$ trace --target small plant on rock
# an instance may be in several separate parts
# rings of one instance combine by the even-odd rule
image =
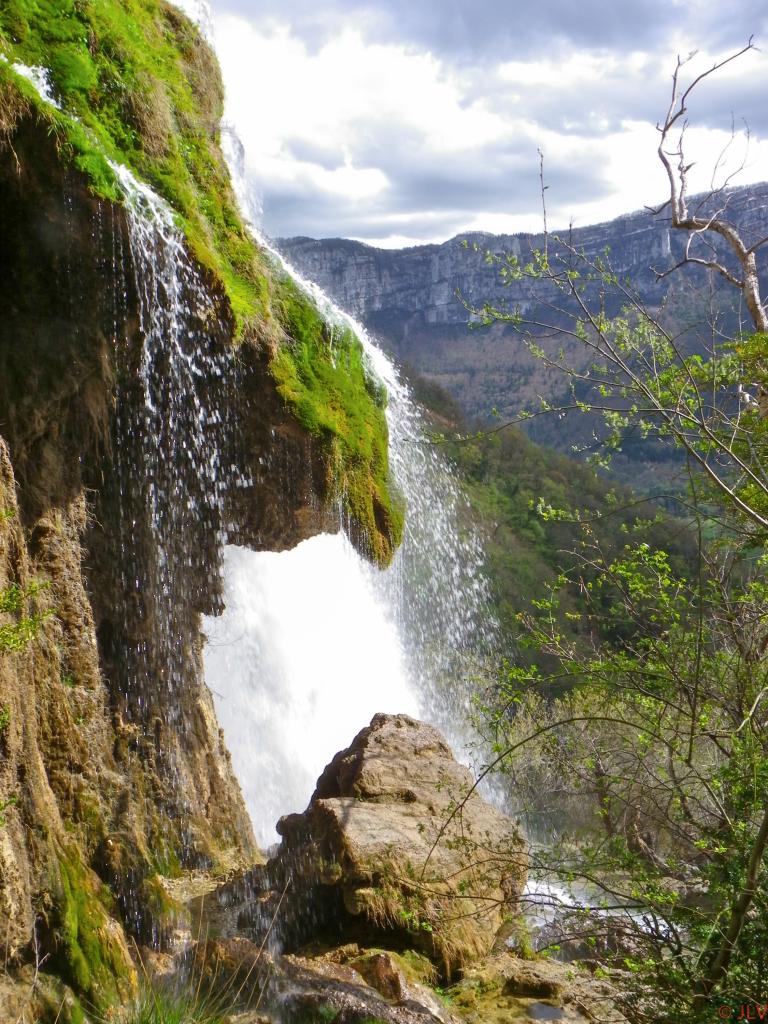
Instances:
[[[128,1009],[125,1020],[127,1024],[225,1024],[232,1008],[223,1001],[203,991],[192,983],[187,986],[154,985],[146,983],[135,1003]]]

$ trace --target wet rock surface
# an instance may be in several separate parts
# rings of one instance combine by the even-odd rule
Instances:
[[[0,142],[0,307],[0,595],[0,629],[7,638],[20,625],[28,632],[13,649],[0,648],[0,926],[4,969],[18,971],[40,960],[85,999],[105,1004],[113,986],[128,991],[134,972],[122,932],[141,942],[171,947],[190,935],[182,892],[164,891],[164,883],[189,873],[217,881],[257,861],[260,855],[202,671],[200,614],[221,608],[219,562],[222,520],[232,525],[230,540],[257,549],[279,550],[339,524],[318,500],[327,484],[327,466],[319,446],[286,406],[269,372],[267,351],[242,343],[228,377],[197,375],[194,394],[174,390],[167,364],[158,365],[158,386],[182,420],[166,418],[170,449],[151,436],[143,387],[142,278],[124,209],[92,196],[83,175],[63,165],[57,141],[37,119],[25,115]],[[206,418],[203,451],[223,438],[219,459],[231,471],[230,486],[204,502],[196,464],[175,465],[168,451],[188,448],[186,431],[175,445],[176,428],[213,409],[225,388],[233,393],[235,430]],[[220,289],[211,280],[206,302],[186,302],[185,313],[209,365],[219,368],[232,345],[234,328]],[[165,474],[150,487],[142,454],[153,445]],[[182,516],[159,545],[157,532],[172,507]],[[95,958],[84,964],[79,936]]]
[[[420,949],[447,978],[463,964],[489,953],[505,914],[513,912],[527,876],[524,844],[517,824],[474,792],[471,772],[455,760],[440,732],[405,715],[377,715],[345,751],[340,752],[324,770],[306,812],[281,818],[277,828],[283,838],[275,858],[263,869],[256,869],[223,887],[209,906],[208,919],[220,934],[262,934],[282,903],[276,921],[281,940],[292,950],[321,935],[331,944],[359,941],[380,943],[390,949]]]
[[[281,819],[282,845],[269,863],[237,875],[214,891],[189,889],[186,904],[191,910],[191,935],[206,936],[178,955],[177,963],[206,990],[224,994],[231,1004],[229,1024],[369,1024],[374,1021],[396,1024],[504,1024],[517,1021],[558,1020],[571,1024],[592,1020],[623,1024],[611,985],[573,964],[519,957],[508,951],[505,939],[526,876],[523,843],[516,824],[472,791],[472,776],[455,759],[439,732],[405,715],[379,715],[324,769],[306,812]],[[483,896],[493,893],[492,910],[471,890],[449,888],[463,878],[484,883]],[[470,868],[481,849],[493,868],[491,874],[473,875]],[[152,961],[154,972],[166,979],[169,965]],[[452,814],[461,806],[462,822],[454,830]],[[465,918],[456,912],[457,905],[472,912]],[[434,862],[437,875],[422,869]]]
[[[397,1024],[453,1024],[455,1019],[440,1005],[436,995],[425,988],[410,988],[399,995],[386,995],[367,979],[353,962],[347,962],[345,951],[332,951],[321,956],[273,955],[245,938],[211,941],[196,952],[203,982],[214,993],[235,993],[242,1008],[232,1011],[231,1020],[240,1024],[276,1019],[289,1024],[311,1021],[333,1021],[337,1024],[360,1024],[374,1020]]]
[[[472,775],[454,759],[443,737],[433,728],[403,715],[378,715],[323,771],[306,812],[281,819],[282,845],[268,864],[241,875],[196,902],[197,928],[212,936],[202,955],[208,975],[241,995],[247,1008],[232,1017],[233,1024],[264,1024],[263,1017],[293,1024],[360,1024],[374,1020],[400,1024],[506,1024],[518,1021],[557,1020],[572,1024],[596,1019],[623,1024],[611,985],[573,964],[518,957],[505,949],[504,934],[525,880],[525,855],[516,824],[472,791]],[[487,860],[482,877],[470,869],[482,850]],[[458,889],[461,878],[478,888]],[[457,905],[471,912],[465,917],[456,912]]]
[[[202,968],[203,985],[212,984],[212,991],[236,993],[238,1006],[231,1011],[228,1024],[268,1024],[271,1020],[291,1024],[330,1022],[334,1024],[362,1024],[373,1021],[401,1024],[498,1024],[536,1020],[550,1020],[573,1024],[598,1020],[606,1024],[627,1024],[617,1005],[617,993],[610,983],[560,963],[546,960],[525,961],[507,954],[483,959],[465,971],[462,979],[447,989],[437,989],[415,978],[412,962],[389,951],[359,948],[355,943],[321,952],[308,950],[300,954],[274,955],[244,938],[211,941],[194,954]]]
[[[574,966],[546,959],[524,960],[508,954],[501,954],[484,960],[468,968],[460,981],[451,991],[454,1011],[471,1024],[490,1024],[513,1020],[557,1020],[574,1023],[589,1020],[598,1020],[606,1024],[625,1024],[625,1019],[617,1005],[617,991],[609,981],[594,977]]]

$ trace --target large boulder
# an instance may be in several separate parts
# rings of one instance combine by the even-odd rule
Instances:
[[[294,893],[314,889],[316,905],[334,906],[336,941],[377,937],[391,947],[421,948],[448,977],[457,968],[488,953],[503,919],[513,913],[526,880],[526,858],[523,839],[515,822],[480,796],[470,770],[457,762],[439,731],[406,715],[379,715],[324,769],[306,812],[281,818],[277,828],[283,839],[276,858],[289,869]]]

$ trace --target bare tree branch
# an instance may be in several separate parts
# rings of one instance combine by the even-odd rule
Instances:
[[[755,256],[757,250],[768,238],[747,247],[735,226],[723,218],[721,211],[710,217],[700,216],[701,202],[696,212],[689,211],[688,188],[688,172],[692,164],[686,163],[684,148],[688,97],[703,80],[756,47],[751,36],[746,46],[699,74],[681,94],[679,81],[681,69],[692,59],[694,53],[684,59],[679,57],[673,75],[670,101],[665,120],[656,126],[660,136],[657,153],[668,177],[670,198],[653,212],[658,213],[670,206],[672,228],[694,233],[711,232],[724,239],[741,267],[742,275],[740,280],[717,261],[709,261],[689,256],[688,246],[686,256],[673,270],[688,263],[696,263],[716,271],[741,291],[756,331],[768,332],[768,314],[761,296]],[[679,121],[681,125],[679,137],[674,145],[670,148],[670,134]],[[705,200],[718,194],[725,186],[712,188]],[[720,166],[725,150],[718,158],[713,175]]]

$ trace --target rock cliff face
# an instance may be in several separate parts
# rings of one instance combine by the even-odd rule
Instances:
[[[170,5],[159,2],[43,5],[21,1],[0,9],[0,419],[0,983],[0,1021],[82,1021],[84,1004],[99,1015],[134,992],[137,980],[130,942],[163,947],[184,915],[172,889],[190,872],[215,878],[261,859],[202,674],[200,616],[220,609],[219,550],[224,540],[277,551],[339,522],[330,502],[345,504],[358,545],[372,558],[386,563],[399,536],[398,513],[389,491],[383,396],[365,374],[360,344],[350,332],[329,349],[330,329],[309,300],[259,252],[240,222],[217,141],[222,92],[215,61],[194,27]]]
[[[223,520],[230,525],[232,538],[260,550],[286,547],[328,525],[318,498],[326,485],[323,452],[282,402],[260,351],[243,348],[233,386],[238,433],[217,432],[218,456],[240,486],[222,484],[220,521],[201,500],[187,520],[179,521],[161,557],[173,559],[173,571],[163,578],[169,594],[158,595],[158,526],[141,482],[147,471],[141,427],[142,397],[136,393],[143,340],[133,274],[111,272],[114,252],[129,252],[128,224],[122,211],[90,197],[82,177],[63,168],[44,130],[28,121],[13,136],[13,159],[0,164],[0,204],[5,236],[0,263],[0,409],[2,489],[0,508],[0,918],[8,964],[43,958],[78,995],[99,1004],[127,992],[136,979],[122,928],[143,942],[159,938],[174,908],[158,881],[192,868],[216,874],[255,862],[259,854],[202,675],[199,615],[218,609],[218,548]],[[181,505],[201,497],[194,467],[177,466],[151,487],[170,486]],[[208,335],[212,348],[226,351],[232,326],[225,312]],[[202,391],[218,389],[220,380],[202,381]],[[123,429],[130,416],[138,418],[133,431]]]
[[[211,301],[195,302],[187,286],[166,293],[170,303],[181,297],[187,308],[210,306],[196,331],[202,343],[206,332],[258,350],[288,415],[316,441],[322,464],[320,498],[340,501],[352,523],[353,538],[376,562],[387,563],[402,532],[402,512],[390,487],[384,396],[367,372],[360,344],[351,331],[331,327],[303,292],[251,238],[240,215],[219,142],[219,122],[223,109],[223,87],[214,55],[194,25],[166,0],[106,0],[98,6],[67,0],[56,10],[28,0],[16,0],[0,9],[0,135],[6,167],[26,176],[37,157],[33,146],[22,165],[15,143],[37,125],[39,141],[56,140],[55,155],[75,183],[63,200],[74,203],[73,210],[38,221],[28,247],[32,261],[36,243],[57,247],[61,269],[74,266],[67,253],[68,236],[81,225],[78,191],[86,191],[94,208],[92,232],[106,240],[115,207],[131,208],[134,222],[165,219],[166,248],[179,248],[171,236],[179,235],[198,292],[207,292]],[[102,265],[92,267],[91,279],[114,275],[130,246],[103,252]],[[138,286],[140,304],[157,297],[170,282],[155,279]],[[41,303],[50,324],[60,314],[44,293]],[[158,318],[133,308],[151,334]],[[72,305],[87,299],[88,291],[69,292]],[[113,312],[120,319],[123,295],[113,295]],[[50,147],[41,149],[40,161],[50,159]],[[52,200],[42,195],[42,209],[50,210]]]
[[[438,245],[419,246],[401,250],[384,250],[344,239],[289,238],[277,241],[283,253],[309,278],[325,289],[340,305],[365,323],[401,361],[444,386],[470,416],[487,419],[495,407],[504,417],[536,402],[539,395],[551,398],[563,392],[563,377],[546,370],[525,348],[512,330],[500,324],[470,333],[467,313],[456,293],[473,305],[484,303],[535,312],[543,301],[554,297],[545,286],[522,283],[503,286],[495,269],[484,262],[482,252],[511,252],[523,258],[544,243],[541,235],[512,235],[467,234]],[[682,255],[683,233],[671,231],[663,217],[640,211],[603,224],[560,233],[589,256],[608,255],[615,273],[632,281],[650,309],[657,305],[671,281],[657,282],[651,268],[667,268]],[[768,183],[728,190],[728,216],[741,227],[749,245],[768,234]],[[672,280],[678,317],[686,321],[695,313],[696,291],[704,279],[688,268]],[[554,442],[556,437],[537,424],[531,431],[533,438]],[[480,254],[464,246],[465,240],[480,246]],[[567,447],[574,439],[572,432],[566,439]]]

